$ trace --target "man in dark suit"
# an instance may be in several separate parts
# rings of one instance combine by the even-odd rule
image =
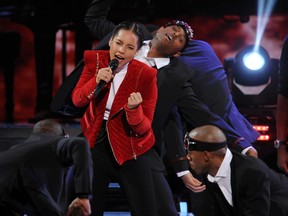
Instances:
[[[70,138],[66,137],[63,129],[60,124],[53,120],[48,119],[37,122],[33,128],[33,133],[24,143],[14,146],[10,149],[0,153],[0,212],[8,216],[17,214],[21,215],[38,216],[42,215],[45,216],[61,216],[66,214],[66,203],[67,205],[65,178],[68,168],[73,165],[74,189],[76,198],[72,202],[69,207],[68,215],[72,215],[76,211],[80,211],[81,215],[91,215],[89,199],[91,195],[92,187],[92,161],[89,147],[87,141],[83,138]]]
[[[243,155],[227,148],[227,140],[225,135],[218,127],[211,125],[205,125],[194,129],[186,134],[184,141],[188,154],[189,163],[192,169],[198,174],[207,174],[206,184],[214,199],[215,213],[222,216],[270,216],[275,215],[280,216],[284,216],[288,215],[288,202],[287,198],[288,190],[288,179],[285,175],[277,173],[268,167],[264,162],[257,158]]]
[[[76,49],[75,54],[75,63],[82,59],[84,50],[90,49],[92,45],[90,36],[85,25],[82,21],[90,0],[39,0],[35,1],[27,0],[13,0],[11,4],[15,4],[15,8],[11,17],[13,21],[24,25],[32,31],[33,35],[33,44],[35,56],[35,63],[37,87],[35,114],[35,116],[28,121],[35,122],[48,117],[51,115],[49,108],[53,96],[54,64],[55,58],[56,36],[57,30],[63,30],[63,35],[65,36],[65,31],[70,30],[75,32]],[[62,63],[66,65],[66,60],[62,59]],[[64,38],[63,39],[63,47],[66,42]]]

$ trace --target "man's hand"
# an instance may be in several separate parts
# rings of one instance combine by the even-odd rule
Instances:
[[[285,145],[281,145],[277,150],[277,163],[278,167],[282,170],[287,174],[288,174],[288,154],[286,148],[286,146]]]
[[[250,148],[246,153],[246,155],[252,156],[253,157],[258,158],[258,153],[256,149],[254,148]]]
[[[69,206],[68,211],[66,215],[67,216],[89,216],[91,213],[91,208],[89,199],[85,198],[77,198],[72,201],[72,202]]]
[[[190,172],[181,177],[182,180],[187,188],[196,193],[204,191],[206,188],[206,186],[201,184],[203,183],[197,179],[193,177],[193,176]]]

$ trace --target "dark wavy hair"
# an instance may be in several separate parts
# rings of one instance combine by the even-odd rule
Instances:
[[[119,31],[123,29],[126,30],[132,31],[138,38],[138,43],[137,50],[139,50],[143,44],[144,36],[143,32],[139,24],[132,22],[124,21],[117,25],[113,30],[111,38],[112,39],[117,35]]]

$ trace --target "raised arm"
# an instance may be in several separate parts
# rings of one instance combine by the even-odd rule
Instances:
[[[180,92],[181,95],[178,98],[177,104],[180,114],[189,126],[193,128],[194,127],[210,124],[217,126],[222,129],[229,141],[230,145],[229,147],[241,153],[243,149],[253,145],[244,139],[231,127],[221,118],[217,115],[211,112],[208,107],[197,98],[193,91],[190,83],[186,83],[186,84]]]
[[[112,3],[113,4],[114,0],[93,0],[88,7],[85,17],[84,21],[87,26],[92,34],[93,38],[100,40],[101,40],[110,32],[114,29],[115,25],[114,23],[107,19]]]

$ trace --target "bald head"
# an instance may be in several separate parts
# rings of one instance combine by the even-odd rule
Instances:
[[[205,126],[198,127],[194,129],[189,133],[189,137],[202,142],[217,143],[221,143],[227,141],[226,138],[225,134],[217,127],[212,125],[203,125]]]
[[[50,119],[44,119],[46,120],[42,120],[36,123],[33,128],[33,133],[43,133],[53,135],[63,135],[64,133],[64,131],[62,127],[59,123],[54,120]]]
[[[198,174],[208,173],[213,176],[216,174],[221,164],[226,153],[227,147],[227,142],[225,134],[217,127],[212,125],[206,125],[204,126],[198,127],[192,130],[189,134],[188,158],[190,167]]]

